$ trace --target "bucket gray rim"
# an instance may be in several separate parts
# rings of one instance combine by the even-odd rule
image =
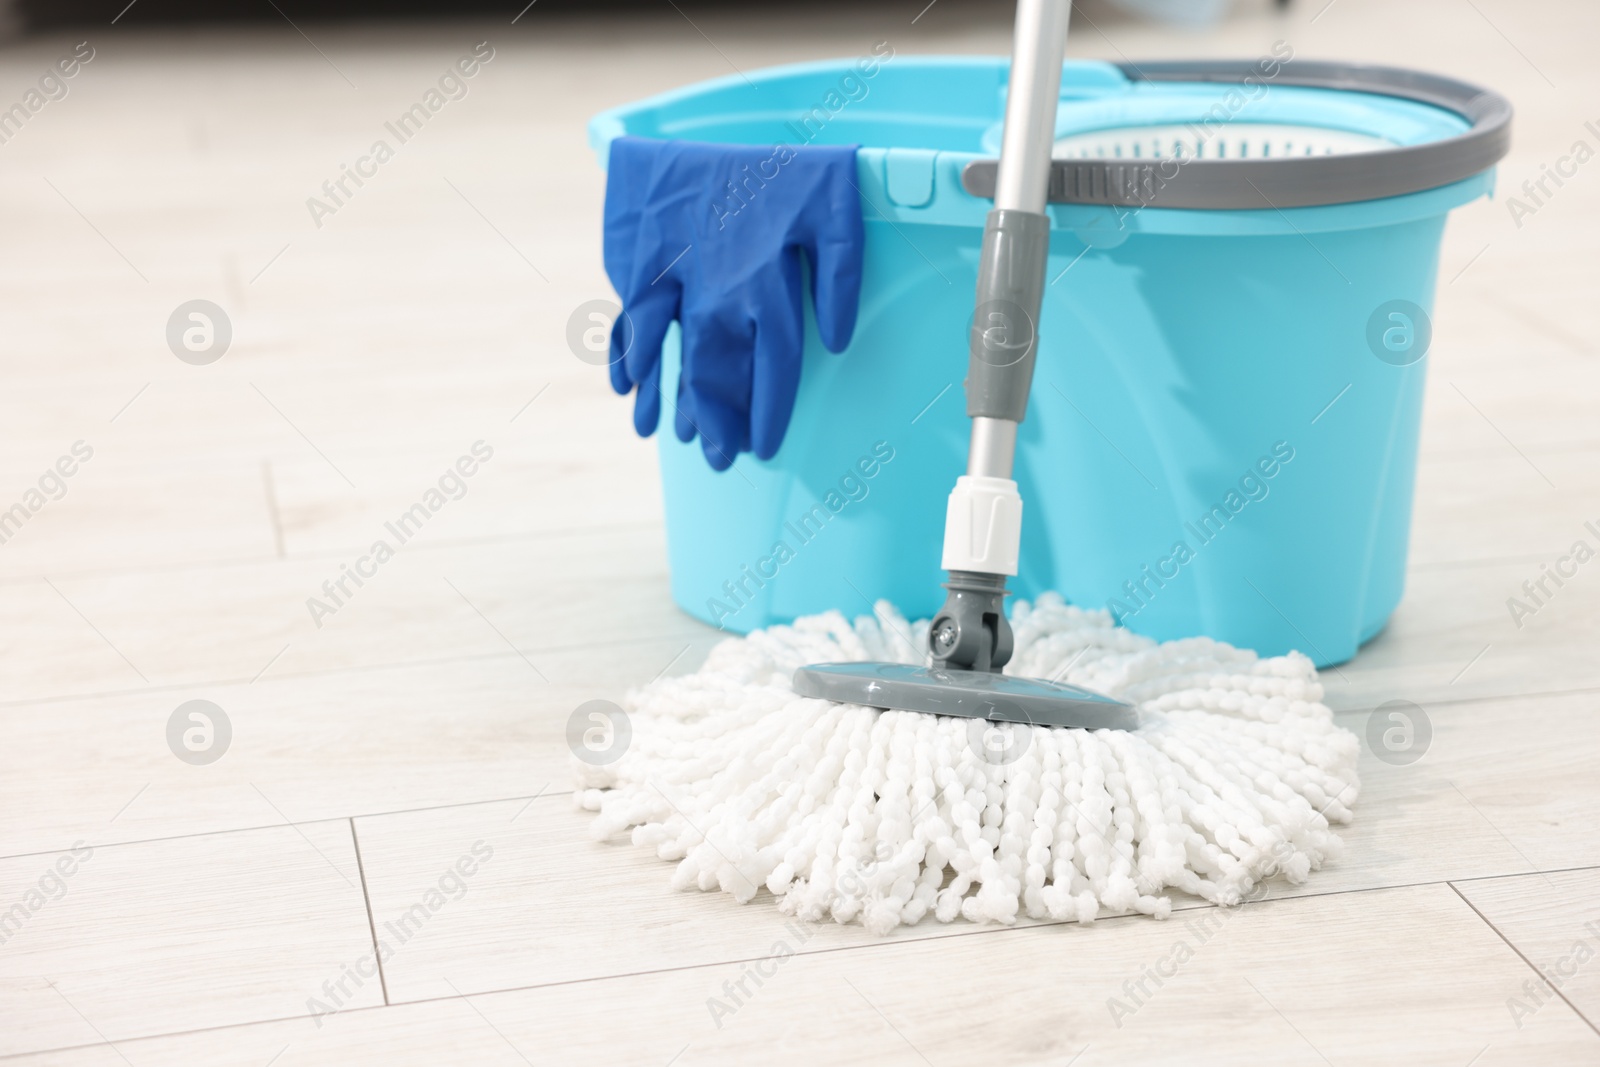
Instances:
[[[1192,159],[1175,166],[1175,160],[1053,160],[1047,200],[1054,203],[1198,209],[1262,209],[1332,205],[1393,197],[1441,187],[1482,173],[1503,158],[1510,148],[1511,103],[1500,94],[1463,81],[1403,68],[1334,62],[1286,60],[1271,83],[1385,95],[1432,105],[1455,113],[1471,123],[1470,130],[1437,141],[1343,155],[1229,160]],[[1244,83],[1247,78],[1262,79],[1259,59],[1116,64],[1129,81]],[[968,163],[962,172],[962,188],[975,197],[993,199],[998,161],[986,158]]]

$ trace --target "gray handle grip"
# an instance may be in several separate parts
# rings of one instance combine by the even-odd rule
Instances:
[[[1055,160],[1049,165],[1048,202],[1213,210],[1282,208],[1339,204],[1408,194],[1442,186],[1483,172],[1508,154],[1512,108],[1504,96],[1464,81],[1398,68],[1305,60],[1286,60],[1275,76],[1265,76],[1258,60],[1157,62],[1119,65],[1130,82],[1250,83],[1257,82],[1385,95],[1423,103],[1457,113],[1471,124],[1470,129],[1438,140],[1344,155],[1237,159],[1165,159]],[[999,190],[998,166],[995,160],[975,160],[963,168],[962,187],[974,197],[995,198]],[[1209,120],[1200,115],[1198,122],[1209,129]]]
[[[988,214],[980,258],[975,312],[970,332],[968,376],[966,386],[968,416],[1023,421],[1035,364],[1050,225],[1047,216],[1020,210],[996,209]]]

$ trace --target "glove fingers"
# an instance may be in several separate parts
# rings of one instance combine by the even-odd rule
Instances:
[[[756,324],[750,414],[750,447],[759,459],[769,459],[776,453],[784,437],[792,414],[801,374],[804,338],[799,277],[795,275],[783,287],[789,291],[768,302],[768,312]]]
[[[729,412],[727,408],[713,399],[704,403],[695,394],[686,377],[680,377],[678,394],[675,404],[674,430],[679,440],[686,443],[699,436],[705,457],[713,470],[722,471],[730,467],[740,449],[738,444],[739,432],[736,427],[743,422],[743,416]]]
[[[634,411],[634,425],[639,436],[648,437],[654,432],[659,421],[661,402],[660,380],[661,370],[661,363],[658,359],[651,367],[644,379],[639,382]]]
[[[617,316],[610,331],[608,372],[611,386],[617,394],[626,395],[633,387],[634,383],[628,375],[625,363],[625,357],[636,339],[630,316],[624,311]]]
[[[674,428],[677,438],[685,444],[695,437],[697,430],[693,415],[693,399],[688,390],[687,377],[680,371],[675,408]]]
[[[691,309],[684,309],[680,322],[680,363],[674,405],[674,431],[679,440],[686,443],[694,439],[698,432],[698,423],[695,416],[696,402],[694,387],[697,376],[702,375],[705,352],[701,339],[702,331],[699,325],[699,314]]]
[[[720,405],[712,404],[702,406],[697,420],[703,452],[710,466],[718,472],[729,468],[739,453],[749,449],[744,443],[745,413],[732,411]]]
[[[745,450],[765,460],[776,453],[791,420],[802,369],[806,326],[803,255],[813,277],[811,297],[821,341],[830,351],[843,351],[853,335],[862,285],[864,233],[854,147],[817,147],[770,159],[764,150],[618,137],[612,144],[606,201],[605,264],[628,314],[612,328],[610,381],[618,393],[636,389],[635,428],[644,436],[658,428],[663,403],[674,409],[673,432],[685,442],[699,436],[708,464],[723,471]],[[673,320],[683,324],[682,360],[675,398],[662,396],[662,343]],[[785,178],[775,178],[774,162],[792,167]]]
[[[720,472],[727,470],[733,464],[729,454],[712,443],[709,439],[702,436],[702,450],[709,466],[714,470]]]
[[[678,379],[678,440],[685,442],[699,436],[708,463],[716,470],[727,470],[742,451],[749,451],[750,423],[749,381],[750,339],[739,339],[730,347],[726,338],[706,338],[703,331],[685,330],[685,350],[691,354],[686,360],[682,378]]]
[[[678,317],[680,294],[676,287],[663,284],[640,294],[623,309],[631,323],[631,343],[626,349],[623,358],[629,380],[639,382],[650,372],[651,366],[659,361],[663,342],[672,322]]]
[[[635,429],[643,437],[655,432],[659,419],[661,401],[659,389],[661,350],[667,331],[678,313],[676,289],[658,288],[626,310],[613,329],[613,358],[620,330],[631,337],[624,336],[624,354],[612,366],[613,386],[623,379],[638,386],[634,417]],[[624,328],[625,321],[631,325],[631,329]]]
[[[812,268],[814,304],[820,338],[829,351],[840,352],[848,345],[855,328],[862,282],[864,234],[860,205],[855,188],[846,185],[836,198],[848,196],[850,203],[836,203],[834,212],[825,225],[815,228],[804,245]]]
[[[698,434],[708,462],[717,470],[727,469],[739,453],[750,449],[750,416],[755,332],[749,306],[718,305],[710,308],[699,308],[686,313],[684,325],[684,359],[680,411],[684,414],[692,434]],[[756,304],[765,315],[776,303],[764,295]]]

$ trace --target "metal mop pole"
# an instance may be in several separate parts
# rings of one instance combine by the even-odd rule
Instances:
[[[931,626],[930,644],[936,662],[942,667],[998,672],[1012,655],[1012,634],[1003,608],[1007,577],[1017,574],[1022,502],[1012,475],[1018,424],[1023,420],[1034,369],[1049,233],[1046,202],[1063,57],[1070,14],[1070,0],[1019,0],[994,207],[987,219],[982,247],[966,385],[968,413],[972,420],[968,467],[948,499],[942,566],[948,572],[947,600]]]

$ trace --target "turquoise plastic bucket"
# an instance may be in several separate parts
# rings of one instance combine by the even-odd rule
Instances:
[[[1055,590],[1082,607],[1108,608],[1130,629],[1162,639],[1202,634],[1272,655],[1299,648],[1322,665],[1344,661],[1386,624],[1403,591],[1429,327],[1442,231],[1449,209],[1492,192],[1492,169],[1402,195],[1315,206],[1214,209],[1056,202],[1036,376],[1015,472],[1025,504],[1018,596]],[[802,380],[789,435],[771,462],[743,455],[727,473],[710,470],[695,443],[658,433],[673,598],[689,614],[737,633],[831,608],[862,614],[883,597],[913,617],[929,617],[942,602],[940,558],[946,497],[964,468],[969,429],[962,390],[980,241],[990,202],[962,186],[968,164],[997,155],[1008,64],[1001,58],[871,57],[766,70],[694,86],[598,115],[589,132],[603,165],[613,136],[631,135],[743,144],[856,144],[866,230],[865,273],[857,331],[843,355],[824,351],[810,322]],[[1068,62],[1058,117],[1058,159],[1179,153],[1158,143],[1227,107],[1226,133],[1188,152],[1343,157],[1373,146],[1408,146],[1459,138],[1472,120],[1416,98],[1259,80],[1238,105],[1239,86],[1211,81],[1141,81],[1106,63]],[[677,328],[668,338],[663,388],[676,390]]]

